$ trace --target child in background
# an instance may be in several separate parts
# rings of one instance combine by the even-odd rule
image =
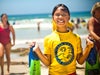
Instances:
[[[94,39],[95,40],[95,44],[97,48],[97,53],[99,54],[97,56],[99,56],[99,57],[97,57],[97,60],[99,60],[99,65],[100,65],[100,2],[95,3],[92,8],[91,13],[92,14],[92,17],[89,19],[87,28],[88,28],[91,37],[92,37],[92,39]],[[99,70],[100,70],[100,66],[99,66]],[[99,72],[99,75],[100,75],[100,72]],[[96,75],[95,73],[94,75]],[[99,58],[99,59],[98,58]]]

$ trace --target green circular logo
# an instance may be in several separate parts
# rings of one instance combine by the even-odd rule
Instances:
[[[74,49],[71,43],[67,42],[62,42],[56,46],[55,51],[56,60],[57,60],[59,64],[66,65],[70,64],[73,60],[74,58]]]

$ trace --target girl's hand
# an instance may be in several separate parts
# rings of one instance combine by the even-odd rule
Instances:
[[[86,42],[88,43],[86,43],[88,48],[93,48],[94,44],[95,43],[88,38],[86,38]]]
[[[14,43],[12,44],[10,45],[13,46],[16,44]]]
[[[34,46],[35,48],[35,43],[37,42],[33,42],[29,43],[29,48],[32,48]]]
[[[39,47],[39,46],[36,42],[32,42],[29,46],[31,49],[33,46],[33,51],[35,52],[40,50]]]

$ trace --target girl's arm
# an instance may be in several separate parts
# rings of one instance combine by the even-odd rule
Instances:
[[[37,43],[33,42],[32,43],[30,47],[35,46],[33,49],[33,50],[37,55],[44,65],[49,66],[50,64],[50,55],[44,55],[41,51]]]
[[[15,44],[15,32],[13,27],[11,26],[10,25],[10,30],[12,34],[12,38],[13,42],[12,46],[16,45]]]
[[[84,50],[83,49],[84,52],[77,55],[77,60],[79,64],[83,64],[87,58],[89,54],[91,49],[93,46],[94,45],[92,41],[90,41],[87,37],[86,41],[87,39],[87,44]]]
[[[94,28],[93,23],[94,25],[94,19],[90,18],[89,22],[88,23],[88,29],[90,33],[91,36],[92,34],[92,37],[96,40],[100,41],[100,37],[94,32]]]

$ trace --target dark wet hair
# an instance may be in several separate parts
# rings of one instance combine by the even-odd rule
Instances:
[[[55,6],[53,10],[52,15],[53,16],[56,10],[60,7],[62,7],[62,9],[61,10],[68,13],[70,17],[70,12],[67,6],[63,4],[59,4]]]
[[[2,22],[2,18],[5,14],[8,18],[7,14],[3,13],[2,15],[1,13],[1,20]],[[11,25],[10,24],[7,19],[7,25]]]

